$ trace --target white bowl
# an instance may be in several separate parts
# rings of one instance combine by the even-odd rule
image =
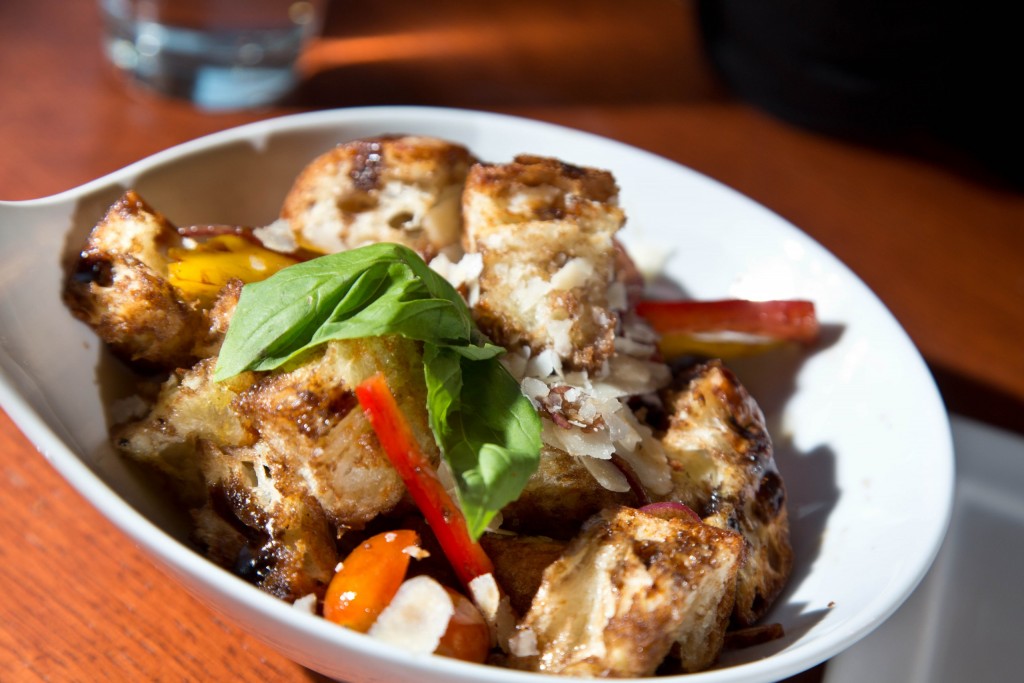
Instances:
[[[318,112],[254,123],[175,147],[68,192],[41,200],[0,204],[0,250],[5,260],[0,282],[0,390],[3,407],[40,450],[80,493],[180,580],[188,590],[278,650],[311,669],[355,683],[372,680],[459,681],[537,681],[536,675],[469,664],[434,656],[412,656],[299,611],[209,563],[186,544],[184,518],[109,448],[105,397],[118,370],[91,331],[72,318],[61,302],[62,260],[80,248],[88,230],[124,189],[131,187],[177,224],[224,223],[259,225],[272,221],[296,173],[311,159],[340,141],[385,133],[424,133],[463,143],[482,159],[501,162],[525,151],[612,170],[619,181],[628,222],[623,241],[637,253],[666,253],[665,275],[691,297],[806,298],[814,300],[827,333],[819,349],[804,353],[787,352],[731,364],[764,408],[788,490],[796,564],[790,584],[767,618],[785,626],[784,639],[727,654],[714,670],[684,677],[690,682],[778,680],[818,664],[856,642],[884,621],[911,594],[936,555],[950,517],[954,467],[948,419],[927,368],[899,324],[859,279],[808,236],[754,202],[693,171],[633,147],[557,126],[492,114],[445,109],[384,107]]]

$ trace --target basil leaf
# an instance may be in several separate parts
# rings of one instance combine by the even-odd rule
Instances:
[[[308,349],[330,340],[397,334],[421,341],[467,345],[473,336],[472,317],[458,292],[445,280],[429,268],[412,250],[398,244],[376,244],[362,248],[321,257],[283,269],[268,279],[245,285],[225,338],[215,370],[214,379],[220,381],[247,370],[271,370],[279,367]]]
[[[408,248],[397,244],[378,244],[326,256],[285,268],[264,281],[245,285],[221,349],[213,377],[219,382],[247,370],[265,371],[278,368],[308,350],[327,341],[396,334],[423,342],[428,417],[438,446],[455,474],[458,498],[472,536],[477,539],[497,512],[519,495],[539,462],[541,424],[534,408],[498,359],[505,349],[486,340],[473,323],[468,307],[455,289]]]
[[[431,427],[456,477],[459,500],[472,538],[479,537],[499,510],[517,498],[537,466],[540,447],[540,420],[531,403],[521,392],[518,384],[498,361],[493,359],[477,360],[460,353],[460,349],[425,345],[424,356]]]

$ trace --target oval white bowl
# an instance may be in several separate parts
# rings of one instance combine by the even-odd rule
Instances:
[[[536,675],[469,664],[434,656],[416,657],[295,610],[205,560],[186,544],[181,514],[150,489],[145,478],[115,455],[107,442],[108,398],[118,370],[90,330],[72,318],[60,300],[64,260],[81,247],[87,232],[124,188],[133,188],[177,224],[220,223],[263,225],[274,219],[295,175],[309,160],[341,141],[386,133],[420,133],[464,143],[482,160],[502,162],[520,153],[542,154],[614,172],[628,220],[622,239],[635,254],[664,254],[666,278],[692,298],[806,298],[815,300],[826,336],[819,348],[808,352],[786,352],[730,364],[764,408],[788,492],[797,566],[790,584],[767,618],[785,626],[784,639],[725,655],[715,670],[676,678],[694,683],[775,681],[816,665],[856,642],[884,621],[912,592],[936,556],[950,516],[953,486],[953,454],[947,415],[922,358],[886,308],[853,273],[813,240],[770,211],[707,177],[647,152],[589,134],[539,122],[473,111],[412,107],[381,107],[318,112],[269,120],[218,133],[172,148],[68,192],[36,201],[0,203],[0,252],[6,257],[0,284],[0,397],[5,410],[45,456],[79,492],[197,596],[279,651],[313,670],[354,683],[374,680],[522,682],[538,680]]]

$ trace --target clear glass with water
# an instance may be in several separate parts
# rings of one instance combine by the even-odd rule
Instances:
[[[104,47],[111,62],[139,83],[163,94],[190,100],[198,107],[210,110],[242,109],[275,103],[287,96],[298,83],[296,64],[306,42],[320,30],[325,0],[99,0],[105,24]]]

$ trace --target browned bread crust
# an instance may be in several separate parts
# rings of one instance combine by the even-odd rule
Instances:
[[[744,540],[736,533],[680,518],[667,519],[625,507],[608,509],[590,519],[562,556],[544,570],[543,580],[520,627],[535,634],[537,654],[514,658],[515,666],[545,673],[594,677],[652,676],[667,654],[675,648],[685,671],[696,671],[712,665],[721,650],[736,588],[736,576],[744,551]]]
[[[281,217],[288,221],[299,245],[315,252],[331,253],[379,242],[401,243],[415,250],[428,261],[443,250],[460,242],[460,199],[467,172],[475,160],[465,147],[450,142],[422,136],[383,136],[344,143],[313,160],[298,176],[284,202]]]
[[[618,189],[610,172],[578,167],[554,159],[523,155],[508,164],[477,164],[471,169],[463,198],[464,229],[463,242],[466,251],[482,253],[483,262],[479,299],[473,310],[480,326],[500,344],[513,348],[527,343],[535,353],[551,348],[571,367],[595,371],[613,354],[617,315],[609,304],[608,289],[615,277],[616,263],[614,236],[625,220],[617,203]]]
[[[739,573],[734,620],[741,626],[751,625],[764,615],[783,588],[792,569],[793,555],[790,541],[785,488],[774,461],[772,446],[760,408],[733,374],[718,360],[695,367],[680,379],[680,389],[666,393],[666,403],[670,416],[670,426],[662,441],[673,472],[674,491],[668,497],[690,505],[708,524],[740,532],[748,545],[745,563]]]
[[[153,209],[134,191],[129,190],[111,207],[90,234],[87,243],[65,285],[64,299],[72,314],[93,328],[101,339],[119,356],[130,362],[165,369],[189,366],[198,360],[192,348],[204,337],[208,326],[204,313],[192,304],[185,301],[168,281],[168,249],[181,243],[175,227],[164,216]]]

